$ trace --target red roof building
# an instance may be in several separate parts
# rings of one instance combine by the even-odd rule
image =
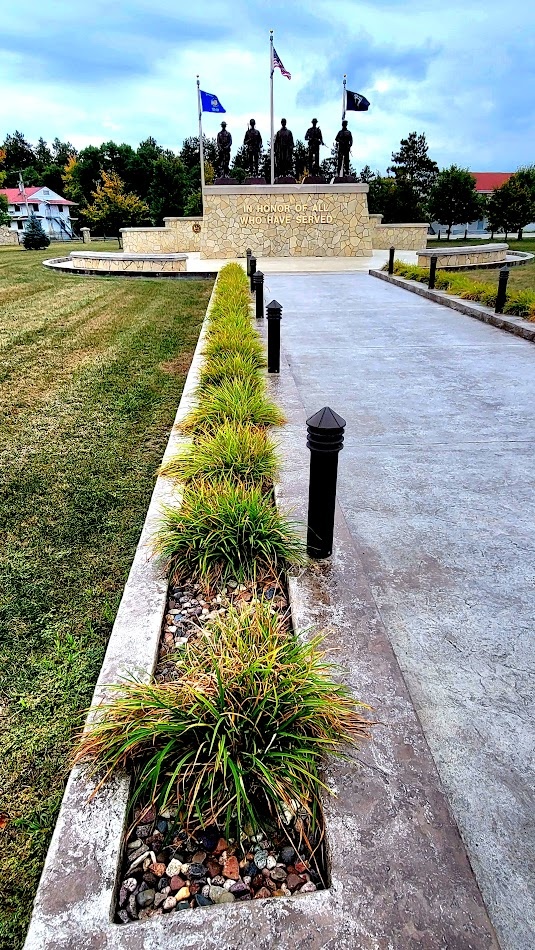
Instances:
[[[494,189],[499,187],[509,180],[513,173],[511,172],[471,172],[476,182],[476,192],[483,194],[491,193]]]
[[[45,231],[51,238],[66,239],[72,239],[74,235],[70,213],[70,209],[77,203],[63,197],[46,186],[27,186],[22,191],[19,187],[0,189],[0,193],[7,198],[8,210],[11,220],[9,228],[23,233],[31,215],[35,215],[40,221]]]

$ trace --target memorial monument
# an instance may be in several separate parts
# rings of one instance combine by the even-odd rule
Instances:
[[[336,140],[338,153],[337,158],[337,178],[339,182],[348,181],[356,181],[355,176],[350,176],[349,169],[349,160],[350,152],[353,142],[352,134],[348,128],[348,121],[344,119],[342,122],[342,129],[336,134]]]
[[[245,179],[245,184],[265,184],[265,178],[258,178],[259,172],[259,158],[262,147],[262,137],[256,126],[256,121],[252,118],[250,122],[244,138],[244,145],[246,148],[250,177]]]
[[[221,121],[221,130],[217,136],[217,177],[215,181],[216,184],[233,184],[234,180],[229,176],[230,158],[232,142],[232,136],[227,130],[227,122]]]
[[[319,158],[320,146],[325,145],[322,135],[321,129],[317,124],[317,119],[313,117],[311,127],[307,130],[304,141],[308,142],[308,168],[309,174],[305,181],[306,183],[321,182],[324,180],[320,173],[320,160]]]
[[[275,184],[295,184],[296,180],[293,176],[293,157],[294,141],[292,132],[287,127],[287,123],[285,117],[281,121],[281,127],[276,134],[274,144],[276,173]]]

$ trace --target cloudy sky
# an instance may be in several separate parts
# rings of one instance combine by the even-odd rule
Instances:
[[[426,133],[431,155],[442,167],[454,163],[476,170],[508,171],[535,160],[535,2],[518,0],[510,7],[501,0],[338,0],[210,0],[189,3],[182,0],[23,0],[4,4],[0,32],[0,142],[7,131],[21,130],[32,143],[41,135],[50,141],[56,135],[81,147],[112,139],[136,145],[151,134],[164,146],[176,149],[197,127],[195,75],[201,74],[201,88],[218,95],[227,111],[226,119],[235,143],[241,143],[249,118],[254,116],[266,141],[269,133],[269,28],[275,30],[275,46],[292,79],[275,74],[275,118],[286,117],[295,137],[303,137],[313,115],[318,118],[329,145],[340,126],[343,73],[347,73],[348,88],[363,94],[372,102],[368,113],[348,115],[354,138],[353,160],[358,169],[366,163],[384,172],[400,139],[413,130]],[[203,127],[207,135],[216,134],[221,117],[206,114]]]

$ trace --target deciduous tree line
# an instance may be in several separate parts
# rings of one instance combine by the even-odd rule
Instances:
[[[0,187],[15,187],[21,172],[26,186],[45,185],[76,202],[77,226],[87,224],[98,231],[113,233],[121,227],[148,224],[161,225],[165,216],[198,215],[202,209],[198,137],[186,138],[178,154],[161,146],[150,136],[136,148],[111,141],[77,151],[71,143],[54,139],[50,147],[42,137],[33,147],[19,130],[7,135],[0,149]],[[382,214],[384,223],[438,221],[446,227],[449,235],[452,227],[487,216],[491,231],[519,232],[535,218],[535,165],[520,168],[507,183],[488,196],[478,195],[470,172],[455,165],[441,171],[429,155],[425,135],[412,132],[392,155],[392,163],[384,176],[365,165],[357,177],[369,185],[369,212]],[[307,174],[308,149],[299,139],[294,147],[294,169],[298,182]],[[215,139],[204,138],[206,182],[213,181],[217,152]],[[244,147],[240,147],[233,158],[230,174],[241,184],[247,173],[247,159]],[[321,172],[329,179],[335,174],[336,159],[334,152],[322,162]],[[269,181],[270,155],[267,147],[261,154],[260,173]]]

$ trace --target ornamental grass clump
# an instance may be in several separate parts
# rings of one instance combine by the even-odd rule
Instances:
[[[172,579],[194,576],[210,587],[221,579],[235,578],[241,581],[252,580],[267,571],[278,573],[287,565],[303,563],[304,557],[304,546],[292,522],[279,514],[271,497],[260,487],[226,481],[218,484],[195,483],[185,488],[181,507],[165,507],[162,520],[155,536],[155,548],[160,557],[166,562]]]
[[[218,384],[227,378],[234,378],[257,381],[259,384],[262,380],[261,368],[257,359],[240,353],[227,353],[206,360],[200,371],[200,389],[208,385]]]
[[[185,483],[197,480],[216,482],[229,480],[267,488],[273,480],[277,470],[277,459],[273,445],[264,430],[252,427],[233,424],[226,422],[212,434],[198,437],[194,443],[171,458],[160,469],[161,474],[175,478]]]
[[[267,819],[282,824],[298,807],[307,809],[313,827],[319,815],[319,795],[325,788],[318,772],[325,755],[343,756],[345,748],[369,737],[370,722],[363,713],[370,708],[355,700],[348,689],[334,680],[334,669],[320,650],[320,637],[306,643],[284,629],[284,621],[272,612],[268,603],[260,601],[239,609],[230,607],[227,615],[208,624],[205,636],[197,639],[174,659],[176,675],[170,682],[130,682],[116,686],[111,700],[98,707],[78,746],[76,762],[89,762],[94,770],[105,770],[104,782],[113,772],[132,766],[136,781],[134,799],[156,803],[159,810],[179,806],[178,820],[190,831],[213,824],[240,832],[245,822],[262,829]]]
[[[246,328],[238,324],[225,324],[212,334],[208,334],[206,343],[202,354],[208,359],[233,355],[239,355],[249,358],[260,367],[265,364],[264,348],[259,336],[250,325]]]
[[[227,422],[264,428],[273,425],[282,425],[286,420],[278,408],[266,395],[262,381],[254,379],[242,379],[228,378],[215,385],[210,385],[198,391],[197,404],[180,425],[184,432],[194,433],[213,431]]]

